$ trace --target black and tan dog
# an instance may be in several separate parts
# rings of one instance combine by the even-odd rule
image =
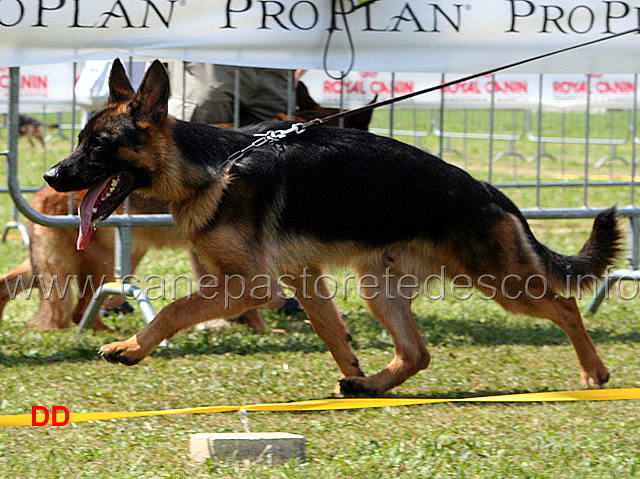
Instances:
[[[80,244],[85,244],[91,223],[106,218],[132,192],[167,200],[176,221],[209,270],[219,275],[205,294],[194,293],[163,308],[154,321],[128,340],[104,345],[99,352],[107,361],[135,364],[179,330],[214,317],[233,317],[270,300],[282,282],[292,287],[320,337],[326,343],[341,371],[340,387],[343,394],[382,394],[429,365],[430,356],[410,312],[411,295],[417,284],[406,275],[421,280],[445,267],[447,276],[465,275],[474,286],[510,311],[550,319],[564,330],[575,347],[585,385],[600,385],[608,381],[608,373],[582,323],[575,300],[555,293],[578,287],[581,277],[596,279],[617,254],[620,235],[614,210],[607,210],[597,217],[589,240],[576,256],[560,256],[537,241],[518,208],[497,189],[418,149],[396,141],[357,130],[316,127],[254,150],[233,164],[224,163],[228,156],[255,141],[251,134],[178,121],[166,114],[170,83],[163,65],[157,61],[149,68],[137,93],[132,88],[118,59],[111,71],[109,103],[90,120],[80,135],[78,149],[44,174],[47,182],[58,191],[89,189],[82,206]],[[392,333],[396,352],[389,366],[366,378],[350,345],[351,338],[330,298],[330,292],[322,277],[322,267],[331,264],[349,264],[357,270],[362,296],[373,315]],[[283,124],[263,128],[285,128]]]

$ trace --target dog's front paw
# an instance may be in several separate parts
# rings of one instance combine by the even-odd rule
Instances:
[[[378,391],[367,386],[364,382],[367,378],[359,377],[347,377],[339,380],[338,387],[341,394],[346,397],[375,397],[380,394]]]
[[[101,347],[98,353],[99,355],[109,362],[114,363],[121,363],[129,366],[134,365],[144,358],[144,355],[140,355],[140,349],[139,345],[131,343],[131,339],[127,341],[110,343]]]
[[[608,370],[603,365],[600,367],[596,367],[589,371],[582,371],[581,376],[581,383],[583,386],[590,387],[601,386],[605,384],[609,380],[610,376]]]

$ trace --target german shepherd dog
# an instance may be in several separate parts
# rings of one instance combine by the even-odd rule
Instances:
[[[465,274],[477,289],[510,311],[551,320],[565,331],[574,346],[585,386],[602,385],[610,377],[583,325],[575,299],[562,297],[555,292],[579,288],[581,278],[597,279],[618,253],[620,236],[614,208],[599,214],[587,243],[576,256],[563,256],[538,243],[519,209],[495,187],[476,180],[462,170],[407,144],[359,130],[314,127],[253,150],[233,163],[226,159],[255,140],[249,133],[178,121],[167,114],[169,80],[163,64],[155,60],[135,93],[119,60],[114,61],[110,74],[110,102],[91,118],[80,134],[77,150],[44,173],[46,181],[59,192],[89,188],[81,209],[91,213],[81,219],[81,237],[89,224],[108,217],[131,192],[167,200],[177,223],[209,270],[218,274],[206,294],[195,293],[167,305],[148,326],[129,339],[104,345],[99,352],[106,360],[131,365],[146,357],[160,342],[185,328],[214,317],[234,317],[280,294],[278,285],[289,285],[304,308],[317,334],[324,340],[340,369],[339,389],[345,395],[380,395],[428,366],[430,356],[411,313],[411,294],[416,288],[415,281],[406,282],[406,274],[422,280],[444,268],[449,278]],[[321,268],[329,264],[354,266],[362,296],[373,316],[389,330],[394,342],[394,359],[379,373],[365,377],[351,346],[352,339],[334,305]],[[290,124],[273,124],[260,126],[263,130],[287,128]]]

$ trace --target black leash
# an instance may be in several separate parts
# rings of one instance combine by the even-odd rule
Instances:
[[[229,156],[222,166],[223,168],[241,158],[248,152],[267,143],[279,141],[294,132],[300,134],[310,127],[320,126],[332,121],[383,106],[424,94],[446,88],[453,85],[474,79],[545,58],[627,35],[640,32],[640,27],[635,28],[601,38],[566,47],[515,62],[497,67],[450,81],[397,97],[392,98],[353,109],[340,112],[321,118],[317,118],[308,122],[295,124],[287,130],[275,130],[262,134],[255,134],[259,139],[243,149]]]
[[[303,124],[306,127],[314,125],[321,125],[331,121],[349,116],[371,109],[391,104],[398,101],[405,100],[420,95],[446,88],[450,86],[494,73],[548,57],[605,41],[609,40],[636,32],[640,32],[640,27],[636,28],[602,38],[567,47],[498,67],[447,82],[431,87],[397,97],[390,98],[386,100],[330,115],[321,119],[315,119]]]

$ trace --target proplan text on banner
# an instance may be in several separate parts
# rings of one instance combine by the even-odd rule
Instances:
[[[336,26],[327,57],[328,68],[339,71],[348,67],[351,56],[346,30],[346,22],[352,35],[355,54],[354,71],[431,71],[446,72],[479,71],[496,65],[498,51],[500,63],[505,63],[640,26],[640,1],[598,0],[540,2],[536,0],[434,1],[408,0],[397,2],[378,0],[351,11],[350,2],[344,1],[346,15],[332,11],[332,5],[340,12],[340,1],[322,0],[121,0],[106,3],[84,0],[49,2],[37,0],[3,0],[0,12],[0,51],[4,66],[100,59],[131,55],[238,65],[290,68],[322,69],[327,32],[332,23]],[[635,35],[567,54],[546,59],[521,68],[517,72],[546,72],[628,73],[639,69],[640,48]]]

